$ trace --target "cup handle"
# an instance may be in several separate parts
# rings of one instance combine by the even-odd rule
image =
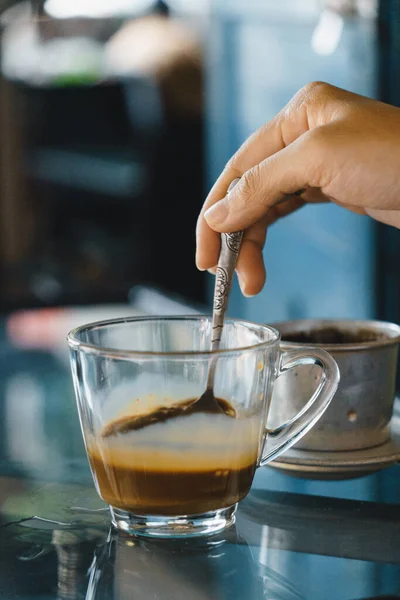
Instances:
[[[266,429],[263,451],[259,466],[263,466],[277,457],[292,446],[309,431],[328,407],[337,389],[340,379],[339,369],[334,359],[325,350],[313,348],[288,351],[281,355],[278,373],[278,377],[292,368],[304,365],[319,365],[322,369],[322,375],[318,387],[306,405],[293,417],[285,423],[274,429]]]

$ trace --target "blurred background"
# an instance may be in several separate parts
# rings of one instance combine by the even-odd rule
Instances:
[[[164,296],[179,297],[186,305],[209,310],[212,291],[212,277],[194,268],[194,231],[197,213],[211,184],[233,152],[251,132],[279,111],[297,90],[309,81],[320,79],[348,89],[394,103],[400,102],[397,61],[400,54],[400,6],[396,0],[246,0],[83,0],[37,0],[30,2],[1,0],[0,157],[0,309],[4,312],[25,308],[132,302],[138,288],[157,304]],[[400,321],[400,280],[397,264],[399,233],[333,206],[312,206],[271,227],[265,251],[269,282],[261,296],[245,301],[235,285],[230,309],[231,315],[262,321],[311,317],[377,317]]]
[[[71,327],[105,318],[148,313],[161,314],[211,310],[213,278],[194,267],[195,222],[204,197],[230,156],[253,130],[275,115],[301,86],[319,79],[400,106],[400,0],[91,0],[0,0],[0,464],[2,474],[40,481],[91,482],[75,408],[65,337]],[[243,299],[235,282],[229,311],[232,316],[263,322],[311,317],[378,318],[400,322],[400,233],[332,205],[307,207],[270,228],[265,250],[268,278],[264,291],[255,299]],[[342,582],[353,598],[388,592],[392,579],[384,564],[377,568],[380,585],[375,588],[366,563],[354,561],[350,569],[338,562],[326,568],[322,557],[306,557],[307,566],[293,555],[271,567],[318,580],[325,597]],[[265,468],[261,474],[268,488],[343,498],[398,502],[400,485],[397,473],[385,479],[383,474],[346,482],[299,481]],[[10,497],[11,515],[18,503]],[[57,500],[49,494],[49,505]]]

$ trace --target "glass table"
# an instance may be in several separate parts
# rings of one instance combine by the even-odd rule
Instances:
[[[94,490],[80,432],[70,377],[65,333],[76,324],[114,316],[136,314],[131,306],[20,312],[3,319],[0,328],[0,600],[100,599],[133,600],[282,600],[365,600],[369,598],[400,598],[400,466],[395,466],[363,478],[345,481],[313,481],[295,478],[271,468],[259,469],[250,494],[241,504],[236,525],[221,535],[202,540],[172,541],[139,540],[116,535],[111,529],[108,512]]]

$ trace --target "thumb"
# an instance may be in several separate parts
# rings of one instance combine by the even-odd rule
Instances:
[[[319,141],[321,136],[314,130],[304,134],[291,144],[244,173],[237,185],[221,200],[217,202],[206,211],[204,217],[211,228],[220,232],[229,232],[246,229],[264,217],[270,208],[276,204],[284,197],[295,193],[300,189],[310,187],[320,187],[321,173],[321,167],[324,163],[323,158],[322,146]]]

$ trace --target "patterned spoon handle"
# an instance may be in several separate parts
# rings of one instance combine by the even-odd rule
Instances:
[[[212,330],[212,338],[211,349],[214,351],[219,349],[225,316],[227,308],[232,282],[239,253],[244,231],[238,231],[231,233],[225,233],[221,234],[221,248],[218,262],[215,283],[213,311]],[[233,180],[228,189],[228,194],[240,180],[240,178]]]

